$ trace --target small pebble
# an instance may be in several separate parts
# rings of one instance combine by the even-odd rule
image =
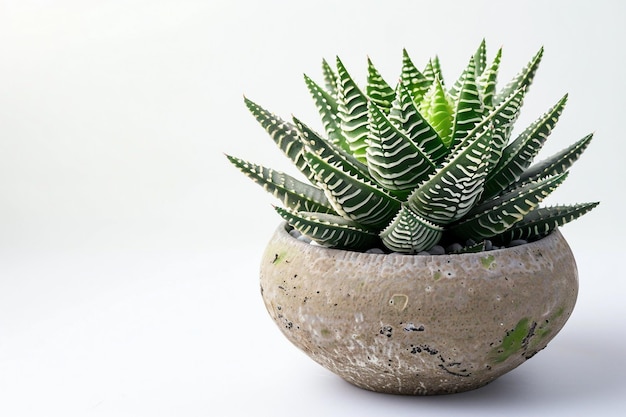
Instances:
[[[306,236],[302,235],[299,235],[297,238],[297,240],[307,243],[312,244],[314,243],[311,239]]]
[[[515,239],[517,240],[513,240],[509,243],[509,247],[519,246],[528,243],[526,240],[520,239]]]
[[[441,255],[445,254],[445,250],[442,246],[438,245],[434,245],[428,252],[432,255]]]
[[[373,248],[366,250],[365,254],[366,253],[377,254],[383,254],[385,253],[382,249],[378,248]]]
[[[484,245],[485,243],[485,250],[488,251],[493,249],[493,243],[489,240],[485,240]]]
[[[448,253],[452,253],[459,252],[463,249],[463,246],[461,244],[457,243],[454,243],[452,244],[446,248],[446,252]]]
[[[292,237],[297,238],[301,236],[300,232],[298,230],[294,229],[293,229],[289,231],[289,233]]]
[[[423,256],[428,255],[432,255],[427,251],[422,251],[418,253],[417,254],[417,255],[421,255]]]

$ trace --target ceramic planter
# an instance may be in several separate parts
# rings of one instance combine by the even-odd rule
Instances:
[[[558,230],[539,241],[511,248],[473,254],[441,255],[435,256],[370,254],[330,249],[307,244],[294,238],[288,233],[286,224],[280,224],[261,259],[261,291],[267,309],[286,337],[314,360],[356,386],[373,391],[400,394],[425,395],[461,392],[481,387],[516,367],[544,348],[563,326],[573,311],[578,292],[578,280],[575,260],[567,243]]]

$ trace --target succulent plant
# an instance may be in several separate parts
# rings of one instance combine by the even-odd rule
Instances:
[[[284,206],[274,208],[291,226],[318,243],[329,247],[359,250],[383,245],[390,252],[415,253],[449,242],[471,242],[460,251],[482,251],[487,240],[505,245],[513,240],[534,240],[594,209],[598,202],[540,207],[540,203],[566,179],[569,169],[591,142],[592,134],[587,135],[552,157],[531,165],[561,115],[567,100],[565,96],[511,140],[514,125],[543,54],[543,47],[507,85],[497,92],[496,83],[502,49],[488,63],[484,40],[457,80],[448,88],[444,82],[438,57],[430,59],[423,71],[418,70],[404,49],[401,76],[395,88],[386,82],[369,58],[365,91],[357,85],[338,57],[334,69],[323,59],[323,87],[305,75],[304,79],[321,117],[324,133],[320,134],[295,117],[290,121],[285,121],[244,97],[245,104],[283,152],[290,158],[308,181],[227,155],[234,165],[280,200]]]

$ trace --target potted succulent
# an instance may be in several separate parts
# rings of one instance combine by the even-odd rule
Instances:
[[[567,95],[521,132],[512,136],[514,125],[543,54],[543,47],[502,90],[495,89],[502,50],[488,63],[484,40],[458,79],[448,87],[444,82],[438,58],[431,59],[420,72],[404,49],[400,80],[394,88],[386,82],[369,59],[365,90],[357,85],[339,58],[334,69],[323,60],[324,87],[305,75],[305,81],[320,114],[324,132],[320,134],[296,118],[286,122],[245,97],[246,106],[308,181],[227,155],[234,165],[284,203],[275,209],[283,219],[264,252],[261,268],[261,292],[268,311],[287,338],[317,362],[359,387],[379,392],[426,395],[458,392],[477,388],[508,372],[544,348],[563,326],[573,310],[579,288],[575,258],[558,228],[593,209],[598,203],[542,207],[539,203],[566,179],[568,171],[588,145],[593,135],[588,135],[548,159],[532,164],[563,110]]]

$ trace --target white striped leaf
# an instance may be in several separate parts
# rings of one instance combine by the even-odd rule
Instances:
[[[366,91],[367,96],[386,114],[388,114],[391,108],[392,103],[395,98],[395,92],[383,78],[370,59],[368,57],[368,71]]]
[[[402,69],[400,83],[407,91],[409,91],[415,103],[420,103],[432,84],[432,80],[428,80],[415,66],[407,53],[406,49],[403,49]]]
[[[483,108],[475,78],[475,67],[474,60],[472,57],[469,63],[462,75],[458,92],[456,92],[456,105],[452,127],[452,148],[463,141],[467,136],[483,119]]]
[[[287,122],[245,97],[244,98],[245,103],[251,113],[266,131],[281,150],[308,179],[313,180],[314,176],[303,157],[303,145],[300,141],[297,130],[291,123]]]
[[[338,84],[337,75],[335,72],[325,59],[322,62],[322,71],[326,89],[327,92],[336,100],[338,95],[337,82]]]
[[[469,212],[482,192],[486,172],[486,168],[491,151],[490,144],[493,132],[493,126],[489,125],[476,139],[466,145],[448,158],[441,169],[427,181],[421,185],[409,196],[408,205],[415,213],[427,220],[440,225],[446,225],[459,219]]]
[[[497,77],[501,60],[502,48],[500,48],[490,66],[481,73],[477,81],[482,97],[483,105],[488,109],[492,109],[494,106],[493,100],[496,93],[496,89]]]
[[[287,174],[231,156],[226,155],[229,161],[250,178],[279,200],[286,206],[294,210],[307,211],[313,211],[327,213],[334,213],[332,207],[322,190],[311,185],[302,182],[294,178]]]
[[[567,100],[567,95],[566,95],[543,115],[534,122],[526,129],[511,143],[503,150],[500,160],[490,173],[485,186],[485,192],[484,199],[492,197],[507,189],[518,181],[523,173],[529,166],[546,141],[553,128],[557,122],[563,110]]]
[[[300,135],[302,143],[305,145],[305,150],[313,153],[317,155],[322,159],[339,166],[344,170],[352,174],[367,177],[369,174],[367,166],[359,161],[352,155],[333,143],[324,139],[318,134],[294,116],[293,121]]]
[[[432,160],[439,163],[448,153],[448,149],[443,142],[437,133],[418,110],[408,91],[402,84],[398,84],[396,91],[396,98],[393,103],[389,116],[389,120],[415,144]]]
[[[391,250],[396,252],[413,254],[430,248],[440,241],[444,229],[422,218],[407,207],[403,205],[397,215],[391,223],[385,230],[381,232],[380,236],[385,246]]]
[[[303,212],[298,212],[278,207],[275,208],[279,215],[302,234],[310,238],[321,245],[328,247],[341,249],[348,248],[354,250],[366,249],[374,247],[380,240],[377,235],[361,228],[357,225],[341,217],[333,215],[325,215],[321,213]]]
[[[485,70],[487,63],[487,59],[486,42],[484,38],[480,44],[473,56],[475,65],[475,74],[477,79]]]
[[[362,92],[347,71],[340,59],[337,57],[337,65],[339,81],[338,83],[339,93],[338,92],[339,115],[341,122],[341,128],[353,155],[360,161],[365,163],[368,131],[367,132],[368,120],[367,103],[368,99]]]
[[[443,74],[441,69],[440,62],[438,56],[436,56],[429,60],[423,72],[424,77],[428,80],[431,85],[436,79],[438,79],[441,84],[445,85]]]
[[[331,142],[350,152],[350,148],[341,130],[341,122],[338,116],[338,105],[336,99],[329,93],[323,89],[305,74],[304,76],[305,82],[314,100],[317,109],[319,113],[326,133]]]
[[[368,179],[354,175],[310,152],[306,152],[305,157],[311,168],[315,172],[319,187],[323,189],[330,203],[337,213],[347,219],[355,222],[369,230],[378,231],[387,226],[400,207],[400,202],[384,190]]]
[[[394,126],[374,103],[369,102],[369,145],[367,149],[367,161],[371,177],[388,190],[400,193],[401,198],[405,198],[409,193],[435,171],[435,165],[422,150],[418,147],[405,135]]]
[[[542,46],[540,49],[524,68],[493,98],[493,103],[496,107],[499,104],[515,91],[521,88],[529,89],[527,88],[531,85],[543,55],[544,50]]]
[[[489,238],[501,234],[523,219],[530,212],[538,206],[540,202],[559,186],[567,178],[567,172],[525,186],[514,190],[496,199],[489,201],[474,208],[463,221],[449,227],[450,232],[462,238]]]
[[[534,238],[545,236],[557,228],[580,217],[595,208],[600,203],[596,202],[571,205],[562,205],[550,207],[540,207],[527,214],[524,218],[505,232],[497,236],[498,241],[505,243],[518,239],[528,240]]]

